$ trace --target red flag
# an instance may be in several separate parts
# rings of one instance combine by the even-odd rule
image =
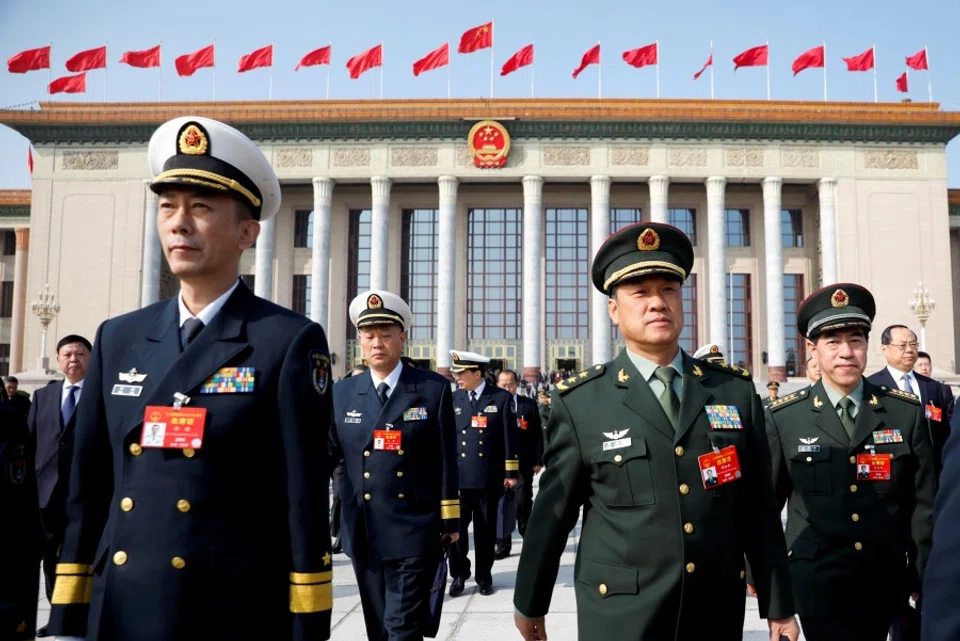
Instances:
[[[16,54],[7,60],[9,73],[24,73],[35,70],[50,68],[50,57],[51,47],[47,46],[38,49],[26,50]]]
[[[357,79],[363,73],[372,68],[382,66],[382,44],[370,49],[349,59],[346,64],[351,79]]]
[[[911,56],[906,58],[906,65],[911,68],[917,70],[928,70],[927,52],[926,48]]]
[[[693,79],[695,80],[699,78],[705,71],[709,67],[713,66],[713,56],[712,51],[708,59],[700,70],[694,74]]]
[[[872,46],[871,48],[859,55],[848,58],[842,58],[847,65],[848,71],[867,71],[875,68],[874,48]]]
[[[66,61],[65,65],[68,71],[76,73],[94,69],[106,68],[107,50],[106,46],[101,47],[81,52]]]
[[[161,48],[158,44],[156,47],[141,51],[129,51],[124,53],[119,62],[127,64],[133,67],[141,68],[160,67],[160,62]]]
[[[436,69],[445,66],[449,65],[449,42],[447,42],[424,57],[413,64],[413,72],[414,76],[418,76],[423,72]]]
[[[587,51],[583,56],[579,66],[573,73],[573,78],[576,79],[583,70],[588,66],[592,64],[600,64],[600,45],[598,44]]]
[[[762,45],[747,50],[736,56],[733,60],[735,64],[735,71],[741,67],[758,66],[766,66],[768,63],[768,45]]]
[[[298,71],[302,67],[321,65],[325,64],[329,65],[331,61],[331,46],[329,45],[315,50],[305,55],[296,66],[295,71]]]
[[[481,49],[493,47],[493,21],[468,30],[462,34],[458,48],[458,53],[471,53]]]
[[[502,68],[500,76],[505,76],[519,69],[519,68],[533,64],[534,60],[534,45],[530,44],[521,49],[508,59]]]
[[[823,68],[825,65],[825,46],[821,45],[805,52],[798,56],[793,63],[792,68],[795,76],[801,71],[810,68]]]
[[[273,59],[273,44],[261,48],[241,57],[238,68],[238,73],[240,73],[262,67],[271,67]]]
[[[32,174],[34,170],[34,163],[32,153],[32,148],[28,146],[28,157],[27,161],[29,173]]]
[[[49,85],[48,90],[50,94],[59,93],[85,93],[85,83],[86,73],[85,72],[75,75],[62,77],[52,81]]]
[[[908,92],[908,81],[907,72],[905,71],[901,76],[896,79],[896,87],[899,92],[906,93]]]
[[[624,52],[622,56],[624,61],[631,66],[639,68],[649,65],[658,65],[658,44],[654,43],[649,45],[632,50]]]
[[[179,76],[192,76],[199,68],[214,67],[215,57],[214,45],[212,44],[192,53],[183,55],[175,59],[175,65]]]

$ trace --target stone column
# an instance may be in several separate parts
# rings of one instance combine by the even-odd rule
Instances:
[[[140,306],[144,307],[158,301],[160,296],[161,265],[163,260],[161,243],[157,226],[158,204],[158,197],[149,187],[151,180],[144,180],[145,192],[144,229],[141,274],[141,287]]]
[[[836,178],[827,177],[820,180],[818,184],[819,189],[821,260],[822,286],[838,283],[836,220],[836,190],[837,182]]]
[[[390,178],[383,176],[373,176],[371,180],[372,194],[371,231],[370,284],[371,289],[386,290],[388,285],[389,246],[389,216],[390,194],[392,182]]]
[[[729,359],[728,332],[728,307],[727,300],[725,246],[725,192],[726,178],[715,176],[706,179],[707,195],[708,284],[708,302],[709,310],[708,341],[719,345],[722,353]]]
[[[316,177],[312,181],[314,194],[311,287],[311,299],[310,318],[327,330],[328,322],[331,224],[332,193],[334,182],[330,178]]]
[[[27,265],[30,228],[20,228],[15,230],[16,248],[14,263],[14,283],[9,371],[11,374],[22,371],[23,363],[23,354],[24,332],[26,317]]]
[[[274,301],[273,292],[274,261],[276,240],[276,221],[279,213],[261,222],[261,230],[256,244],[255,255],[255,295],[271,301]]]
[[[522,376],[531,383],[536,381],[540,372],[542,340],[541,309],[542,283],[541,264],[543,259],[542,218],[542,195],[543,177],[529,175],[522,178],[524,204],[523,217],[522,259],[523,299],[522,322],[523,351],[522,360]]]
[[[784,316],[783,267],[781,224],[781,198],[783,179],[778,177],[769,177],[763,180],[764,212],[764,235],[765,255],[768,376],[769,381],[787,382]]]
[[[438,177],[439,197],[437,294],[436,363],[438,373],[451,379],[450,367],[452,363],[450,352],[454,347],[456,283],[456,227],[458,178],[447,175]]]
[[[592,360],[584,365],[604,363],[611,359],[612,343],[609,314],[607,303],[608,297],[591,285],[589,287],[591,299],[590,330],[592,353]],[[591,210],[590,214],[591,240],[591,257],[595,257],[597,252],[602,244],[610,234],[610,192],[611,178],[607,176],[595,176],[590,179],[591,191]]]
[[[652,222],[664,223],[668,223],[668,199],[669,177],[660,175],[652,176],[648,179],[651,211],[649,220]]]

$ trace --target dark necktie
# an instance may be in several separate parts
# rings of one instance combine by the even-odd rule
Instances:
[[[61,406],[61,413],[63,424],[65,427],[72,416],[76,406],[76,393],[79,388],[77,385],[71,385],[67,387],[68,393]]]
[[[845,396],[839,400],[837,405],[841,409],[840,416],[841,423],[849,438],[852,442],[855,426],[855,421],[851,412],[851,407],[853,404],[853,400],[846,396]]]
[[[381,382],[377,388],[377,392],[381,405],[385,405],[388,398],[387,393],[390,387],[386,382]]]
[[[475,390],[471,390],[470,393],[470,401],[472,406],[475,407],[476,405],[477,400],[477,396]]]
[[[671,367],[659,367],[654,371],[654,376],[663,383],[664,389],[659,398],[660,403],[672,425],[676,430],[679,416],[679,400],[673,388],[672,382],[677,374],[676,370]]]
[[[199,318],[191,318],[185,321],[181,329],[181,346],[184,350],[195,338],[204,327],[204,323]]]

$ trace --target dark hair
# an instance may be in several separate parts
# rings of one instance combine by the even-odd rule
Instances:
[[[85,337],[75,334],[71,334],[61,338],[56,347],[57,354],[63,346],[73,343],[80,343],[84,345],[88,351],[92,351],[92,345]]]
[[[931,361],[932,364],[932,359],[928,353],[924,351],[919,351],[918,354],[918,360],[921,358],[925,358],[930,361]]]
[[[3,379],[5,383],[18,384],[20,384],[19,383],[18,379],[14,376],[4,376]]]
[[[516,371],[509,369],[502,369],[500,372],[501,375],[505,373],[511,375],[515,384],[519,384],[519,378]]]
[[[883,331],[881,337],[881,345],[890,345],[892,340],[892,331],[900,328],[905,329],[911,332],[916,339],[916,333],[912,331],[909,327],[901,324],[896,324],[887,327]]]

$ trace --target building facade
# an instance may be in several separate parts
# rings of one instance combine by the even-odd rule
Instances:
[[[632,222],[665,221],[688,232],[695,244],[695,269],[685,289],[684,347],[690,351],[707,342],[719,342],[729,360],[774,381],[803,375],[804,347],[794,324],[798,302],[825,283],[857,281],[877,293],[879,327],[895,322],[917,325],[906,304],[921,280],[938,302],[925,336],[937,369],[956,371],[953,276],[960,276],[960,214],[960,199],[948,199],[945,146],[960,130],[960,114],[939,111],[937,104],[886,104],[599,100],[440,101],[215,103],[209,104],[44,104],[39,111],[0,111],[0,121],[30,137],[36,151],[28,225],[0,216],[0,228],[24,229],[25,288],[11,285],[10,337],[23,332],[22,350],[10,339],[10,368],[30,368],[40,343],[40,327],[16,296],[51,286],[62,306],[50,333],[81,332],[92,336],[102,320],[177,293],[163,259],[155,226],[156,200],[147,186],[146,142],[155,127],[168,118],[193,113],[237,125],[260,144],[281,178],[284,200],[279,215],[264,223],[256,248],[243,258],[242,276],[258,294],[308,315],[326,328],[338,376],[360,358],[347,307],[354,294],[367,288],[386,288],[406,298],[415,314],[407,355],[446,373],[452,348],[475,349],[532,378],[542,371],[577,369],[610,359],[623,343],[608,317],[606,299],[591,287],[588,271],[592,256],[609,233]],[[2,273],[21,258],[18,239],[0,265]],[[485,127],[503,138],[484,150]],[[872,342],[871,366],[882,364],[877,340]],[[0,314],[0,342],[9,334]]]

